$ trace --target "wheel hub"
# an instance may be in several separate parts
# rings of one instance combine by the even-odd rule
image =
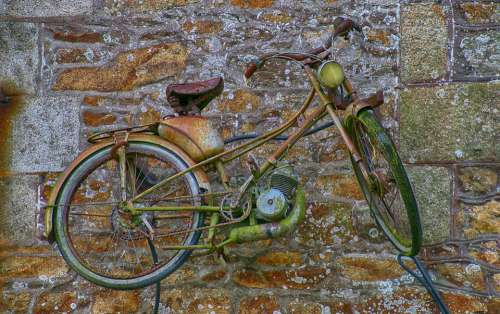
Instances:
[[[113,230],[121,239],[126,240],[136,240],[143,239],[148,237],[149,231],[144,221],[148,221],[149,225],[153,225],[153,213],[144,213],[136,215],[131,214],[124,211],[119,208],[115,207],[112,211],[111,218],[111,225]]]

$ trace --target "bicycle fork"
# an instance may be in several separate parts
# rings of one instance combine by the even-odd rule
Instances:
[[[305,70],[310,80],[312,85],[316,92],[319,96],[321,103],[326,109],[328,113],[331,117],[335,125],[338,129],[342,138],[346,145],[353,159],[358,165],[366,182],[370,182],[372,181],[370,177],[369,172],[365,165],[362,161],[362,159],[357,149],[353,143],[351,137],[347,133],[340,119],[334,110],[332,102],[327,97],[322,90],[319,82],[315,75],[309,66],[305,66]]]

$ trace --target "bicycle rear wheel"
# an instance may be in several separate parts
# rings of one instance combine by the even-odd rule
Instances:
[[[419,253],[422,241],[422,231],[417,203],[411,185],[393,142],[383,127],[379,123],[371,109],[364,109],[355,116],[351,115],[347,117],[344,123],[347,131],[350,135],[361,156],[362,162],[368,171],[370,180],[366,180],[362,173],[359,165],[351,158],[355,174],[375,220],[384,233],[399,251],[408,256],[413,256]]]
[[[193,245],[197,243],[200,236],[200,231],[191,230],[203,225],[203,213],[198,212],[182,211],[168,214],[148,212],[134,217],[120,210],[122,192],[120,186],[120,167],[116,157],[111,155],[112,144],[102,148],[82,161],[68,177],[58,195],[54,225],[55,237],[63,257],[70,266],[83,277],[98,285],[115,289],[136,289],[150,285],[162,279],[173,272],[184,263],[191,251],[171,248],[176,246]],[[161,181],[187,168],[187,162],[173,152],[161,146],[145,142],[129,140],[126,150],[126,193],[128,199]],[[134,202],[134,207],[201,205],[200,188],[195,176],[190,172]],[[157,261],[152,257],[152,245],[157,257]],[[180,234],[171,234],[179,231],[186,231]]]

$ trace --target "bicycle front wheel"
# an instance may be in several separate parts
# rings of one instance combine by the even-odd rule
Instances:
[[[98,285],[115,289],[135,289],[151,285],[169,275],[184,263],[191,251],[173,247],[196,244],[200,236],[200,231],[192,230],[203,225],[203,214],[199,212],[177,211],[173,214],[147,212],[133,216],[122,211],[119,206],[123,195],[120,186],[120,167],[116,156],[112,156],[112,144],[100,149],[82,161],[67,178],[58,195],[54,225],[55,237],[63,257],[70,266],[83,277]],[[129,140],[126,150],[126,194],[128,199],[144,191],[162,180],[188,168],[188,163],[175,153],[161,146],[136,140]],[[177,178],[134,203],[134,207],[201,205],[199,184],[191,172]],[[153,255],[157,256],[156,263]]]
[[[351,158],[354,171],[372,214],[378,225],[387,237],[399,251],[408,256],[413,256],[419,253],[422,241],[422,231],[417,203],[411,185],[393,142],[383,127],[379,123],[371,109],[364,109],[355,116],[351,115],[345,119],[345,126],[359,152],[365,167],[368,171],[369,179],[365,179],[358,164]]]

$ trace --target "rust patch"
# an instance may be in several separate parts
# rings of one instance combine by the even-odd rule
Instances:
[[[16,86],[14,82],[8,81],[0,81],[0,90],[6,98],[6,102],[0,102],[0,172],[0,176],[8,174],[11,155],[11,135],[13,123],[13,119],[21,110],[24,103],[24,97],[25,93]]]

